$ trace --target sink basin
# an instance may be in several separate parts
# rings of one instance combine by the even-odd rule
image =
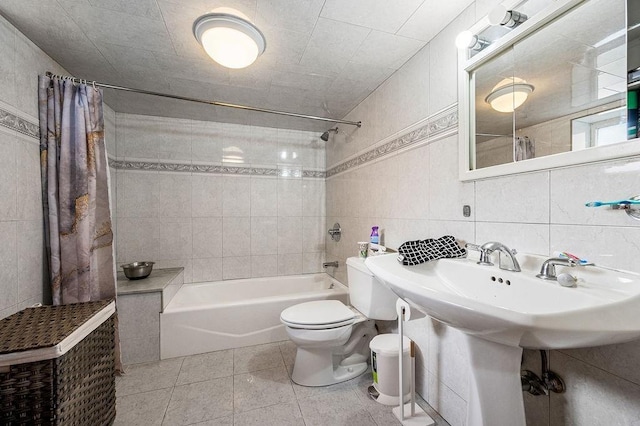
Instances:
[[[517,254],[522,272],[512,272],[499,269],[496,258],[494,266],[478,265],[475,259],[442,259],[415,266],[404,266],[396,260],[396,254],[368,257],[364,264],[398,296],[426,314],[464,332],[470,361],[470,385],[466,422],[467,426],[526,425],[520,375],[522,348],[541,349],[572,348],[620,343],[640,337],[640,323],[637,319],[640,308],[640,274],[595,266],[573,267],[556,266],[556,274],[568,273],[578,278],[577,287],[562,287],[555,281],[546,281],[535,277],[546,257]]]
[[[578,278],[577,287],[562,287],[555,281],[546,281],[535,277],[546,257],[530,255],[518,255],[523,272],[504,271],[495,266],[476,265],[476,259],[443,259],[414,266],[404,266],[392,255],[369,257],[365,263],[374,274],[391,288],[396,294],[428,315],[472,335],[507,345],[539,349],[573,348],[618,343],[640,338],[640,323],[637,318],[640,307],[640,274],[593,266],[577,267],[557,267],[557,273],[567,272]]]

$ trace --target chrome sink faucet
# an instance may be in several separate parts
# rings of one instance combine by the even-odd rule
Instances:
[[[480,246],[473,244],[466,244],[465,247],[469,249],[480,251],[480,258],[477,263],[480,265],[486,265],[490,266],[494,264],[490,260],[490,256],[494,251],[498,251],[499,257],[499,268],[505,270],[516,272],[520,272],[521,268],[515,256],[517,254],[516,250],[512,250],[500,242],[488,242]],[[509,262],[503,262],[503,254],[509,259]]]
[[[539,274],[535,275],[539,278],[545,280],[557,280],[555,265],[574,267],[579,265],[577,262],[569,258],[549,258],[543,263]]]

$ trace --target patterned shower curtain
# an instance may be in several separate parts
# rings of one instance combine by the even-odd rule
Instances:
[[[40,75],[39,84],[39,102],[41,169],[46,243],[48,254],[50,280],[53,302],[56,305],[116,298],[115,266],[113,256],[113,238],[109,198],[108,169],[104,137],[102,92],[93,86]],[[116,367],[121,371],[118,331],[116,326]]]

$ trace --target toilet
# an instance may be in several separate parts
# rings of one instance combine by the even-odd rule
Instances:
[[[337,300],[326,300],[307,302],[292,306],[282,311],[280,318],[290,339],[298,346],[292,375],[292,379],[295,383],[306,386],[325,386],[356,378],[368,369],[369,343],[377,333],[374,320],[393,320],[397,318],[395,303],[398,297],[377,279],[364,264],[364,260],[357,257],[347,258],[350,307]]]

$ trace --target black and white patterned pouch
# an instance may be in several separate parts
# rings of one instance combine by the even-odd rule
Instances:
[[[402,244],[398,250],[399,254],[397,258],[403,265],[417,265],[425,262],[442,258],[457,258],[466,256],[467,252],[466,249],[460,247],[457,243],[455,237],[447,235],[436,239],[432,239],[409,241]]]

